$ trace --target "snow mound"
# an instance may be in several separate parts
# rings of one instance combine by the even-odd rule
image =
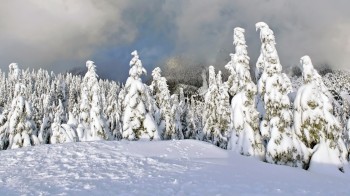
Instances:
[[[172,141],[139,142],[115,141],[102,141],[60,144],[56,145],[45,145],[21,149],[1,151],[0,156],[4,162],[0,166],[0,195],[242,195],[308,195],[312,194],[327,195],[346,195],[349,190],[348,182],[350,178],[346,173],[341,176],[334,176],[310,172],[294,168],[269,164],[257,161],[253,158],[237,155],[230,151],[226,151],[207,143],[192,140]]]

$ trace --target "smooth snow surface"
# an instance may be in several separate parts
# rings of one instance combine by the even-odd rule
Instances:
[[[55,145],[47,145],[11,150],[1,151],[0,155],[2,162],[0,166],[0,195],[312,195],[349,195],[350,188],[349,184],[350,174],[338,172],[330,175],[315,173],[296,168],[274,165],[258,161],[254,158],[238,155],[230,151],[223,150],[207,143],[191,140],[184,140],[180,141],[157,141],[151,142],[103,141],[59,144]]]

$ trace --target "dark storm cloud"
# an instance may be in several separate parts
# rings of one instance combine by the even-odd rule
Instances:
[[[222,0],[218,1],[206,0],[188,0],[168,1],[156,0],[148,1],[144,0],[132,1],[123,0],[113,1],[106,0],[102,1],[84,0],[71,1],[59,0],[54,1],[36,0],[21,1],[17,0],[5,1],[0,7],[0,68],[7,70],[8,64],[14,61],[19,63],[23,67],[29,66],[34,68],[43,67],[56,71],[64,71],[78,65],[83,66],[87,58],[95,61],[101,74],[110,78],[124,78],[127,73],[130,53],[133,49],[138,49],[145,65],[150,69],[165,59],[172,56],[187,56],[208,64],[217,64],[228,58],[228,53],[233,52],[232,39],[232,31],[235,26],[246,28],[246,34],[251,63],[255,64],[260,48],[259,35],[254,26],[256,22],[265,21],[275,32],[278,50],[283,66],[298,65],[300,57],[306,54],[310,55],[315,64],[327,63],[338,68],[344,68],[349,69],[350,47],[350,13],[346,10],[350,3],[345,0],[332,1],[324,0],[295,1],[279,0]]]

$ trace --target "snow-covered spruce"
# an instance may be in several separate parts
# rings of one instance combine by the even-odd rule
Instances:
[[[294,114],[294,127],[295,131],[299,137],[312,153],[312,156],[310,162],[310,170],[315,170],[325,166],[337,167],[339,170],[343,171],[343,167],[347,160],[348,153],[341,134],[342,130],[338,121],[332,113],[332,105],[326,93],[325,85],[324,85],[320,76],[314,68],[309,56],[305,56],[301,58],[301,62],[304,85],[300,87],[297,93],[294,104],[295,111]]]
[[[272,31],[265,22],[260,22],[256,24],[256,28],[260,29],[261,49],[261,55],[259,58],[260,64],[258,64],[257,70],[263,69],[262,73],[257,73],[258,79],[258,109],[261,114],[263,119],[260,124],[260,131],[266,143],[266,161],[270,163],[281,164],[292,166],[303,166],[306,161],[307,161],[308,153],[302,145],[291,128],[293,119],[290,102],[288,95],[292,89],[291,83],[286,74],[282,73],[282,69],[275,45],[275,39]]]
[[[11,109],[8,115],[8,125],[7,129],[8,139],[8,147],[6,148],[12,149],[30,146],[33,145],[39,145],[40,143],[37,137],[37,131],[34,123],[32,120],[32,109],[30,104],[24,97],[25,92],[26,88],[22,83],[18,83],[15,88],[14,96],[16,96],[12,102]]]
[[[93,61],[87,61],[86,66],[88,69],[87,73],[85,74],[81,88],[81,97],[80,112],[81,110],[80,117],[80,123],[78,126],[77,130],[79,138],[82,141],[104,140],[108,140],[112,138],[110,131],[106,123],[102,109],[102,101],[100,89],[99,84],[97,79],[98,77],[96,73],[96,67]]]
[[[175,99],[175,106],[173,109],[171,102],[171,98],[165,78],[161,76],[161,69],[157,66],[152,72],[153,81],[150,87],[154,98],[156,102],[156,105],[159,110],[159,118],[158,122],[159,132],[163,140],[164,139],[183,139],[182,129],[180,119],[179,107],[179,103],[178,99]],[[177,124],[175,124],[175,119],[177,116]]]
[[[203,109],[203,104],[202,102],[195,99],[195,95],[192,95],[187,105],[187,110],[185,118],[185,123],[184,123],[186,126],[184,134],[184,138],[186,139],[190,139],[203,140],[204,136],[203,129],[203,120],[202,116],[204,108]]]
[[[264,161],[265,150],[259,130],[259,124],[258,113],[255,108],[255,100],[257,89],[256,85],[251,80],[249,69],[249,57],[248,57],[244,35],[244,29],[238,27],[234,29],[234,36],[235,53],[232,57],[231,64],[226,65],[227,69],[231,70],[231,74],[236,74],[229,76],[232,78],[237,78],[236,82],[231,84],[231,90],[235,95],[232,100],[231,105],[232,109],[231,114],[231,135],[229,143],[229,148],[244,155],[258,157]],[[233,90],[234,87],[237,90]]]
[[[118,140],[122,139],[121,130],[122,132],[121,121],[120,123],[121,119],[120,107],[118,103],[118,97],[119,87],[116,82],[111,82],[109,92],[108,90],[107,97],[107,104],[108,102],[106,109],[107,122],[108,126],[111,131],[112,135],[112,139],[114,139]]]
[[[250,83],[252,81],[251,78],[249,70],[249,61],[250,59],[248,55],[247,48],[247,47],[244,34],[245,30],[243,28],[237,27],[235,29],[234,27],[233,39],[234,39],[233,43],[235,47],[235,52],[234,54],[230,54],[231,58],[231,60],[225,67],[230,73],[227,83],[231,96],[235,96],[236,93],[241,92],[244,87],[246,83]]]
[[[129,77],[126,82],[124,90],[125,95],[122,101],[123,113],[123,130],[122,135],[124,139],[133,140],[137,140],[141,139],[152,140],[158,139],[160,138],[157,125],[152,114],[154,113],[152,106],[152,104],[154,101],[150,93],[149,87],[142,83],[140,76],[147,73],[145,69],[143,68],[141,60],[139,58],[137,51],[133,51],[131,54],[133,57],[130,63]]]
[[[203,118],[204,124],[203,131],[205,140],[215,145],[225,149],[227,148],[227,137],[229,129],[230,117],[230,111],[228,107],[229,103],[228,95],[222,94],[219,92],[227,93],[227,89],[221,90],[218,88],[227,88],[222,85],[221,77],[221,73],[219,72],[216,78],[214,66],[209,66],[209,88],[205,96],[204,113]],[[226,108],[220,107],[220,105],[226,105]]]

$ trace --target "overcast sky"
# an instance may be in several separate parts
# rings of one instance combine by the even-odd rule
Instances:
[[[246,36],[251,63],[255,64],[260,48],[259,33],[255,31],[255,22],[265,21],[275,33],[277,44],[277,48],[283,67],[298,65],[300,57],[307,54],[311,57],[315,65],[326,63],[338,68],[350,69],[350,13],[348,9],[350,5],[350,1],[346,0],[331,1],[327,0],[295,0],[291,1],[283,0],[178,0],[174,1],[156,0],[97,0],[51,0],[3,0],[0,7],[0,69],[7,71],[10,62],[17,62],[23,68],[43,68],[57,72],[62,72],[77,66],[84,66],[86,60],[94,60],[100,75],[111,79],[124,80],[127,76],[129,67],[130,53],[133,49],[137,49],[145,67],[150,70],[170,57],[187,55],[206,63],[214,65],[224,58],[229,56],[228,52],[233,52],[232,39],[232,32],[234,27],[239,26],[246,29]]]

